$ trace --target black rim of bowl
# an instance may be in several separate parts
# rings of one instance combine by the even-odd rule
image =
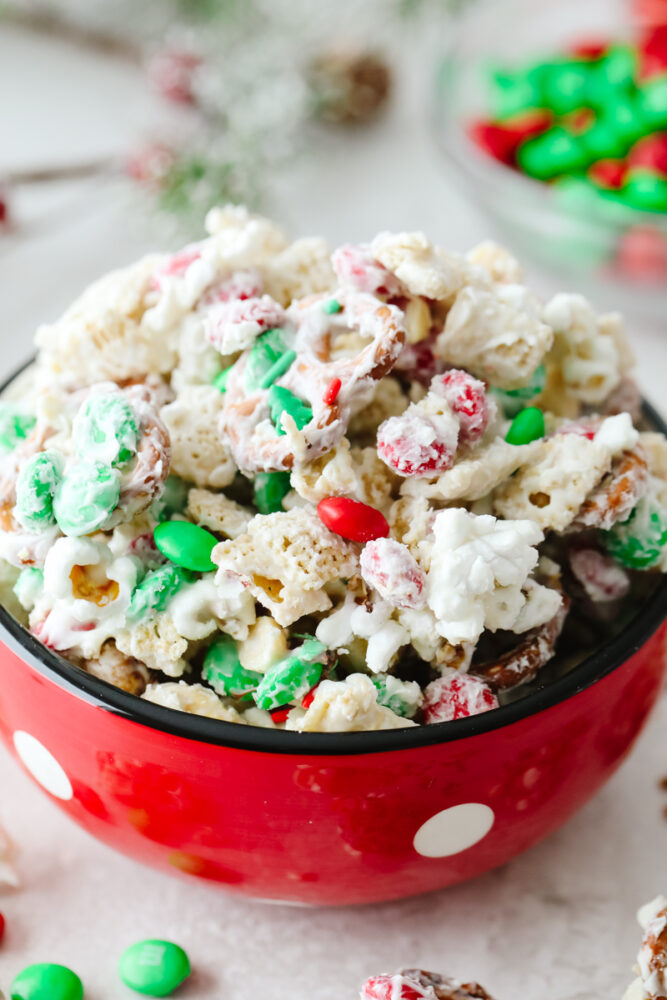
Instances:
[[[448,722],[391,730],[345,733],[303,733],[270,729],[210,719],[163,707],[127,693],[85,672],[46,647],[17,621],[4,607],[0,605],[0,640],[30,666],[69,692],[98,707],[146,727],[198,742],[256,752],[316,756],[342,756],[412,749],[459,740],[497,730],[541,712],[569,699],[605,677],[635,654],[659,628],[667,615],[667,576],[663,576],[648,599],[624,630],[562,677],[519,700],[483,714]],[[643,402],[643,413],[648,422],[663,434],[667,434],[667,425],[650,404]],[[28,362],[0,387],[0,395],[32,363]]]

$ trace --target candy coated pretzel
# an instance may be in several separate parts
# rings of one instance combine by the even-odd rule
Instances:
[[[314,296],[296,303],[287,313],[297,327],[294,348],[298,357],[278,382],[312,407],[312,418],[302,429],[306,453],[297,457],[292,435],[267,434],[259,425],[268,418],[268,389],[246,390],[244,376],[249,354],[244,354],[234,366],[227,381],[221,431],[229,441],[233,456],[240,470],[251,472],[291,469],[298,461],[311,461],[333,448],[344,435],[351,415],[352,405],[372,383],[384,377],[394,366],[405,339],[401,311],[364,292],[341,296],[341,312],[327,315],[322,307],[328,296]],[[372,338],[354,358],[332,359],[336,329],[342,331],[357,330],[362,336]],[[339,379],[341,386],[334,400],[327,392],[332,382]]]
[[[616,522],[625,520],[646,491],[649,475],[647,458],[640,445],[616,457],[609,473],[589,495],[580,508],[573,524],[574,528],[595,528],[610,529]]]
[[[571,603],[567,595],[563,594],[561,607],[550,620],[529,632],[514,648],[496,660],[481,664],[473,664],[470,673],[485,680],[494,691],[508,690],[522,684],[532,681],[540,669],[553,657],[557,640],[562,630]]]
[[[645,926],[645,930],[638,956],[638,966],[644,990],[650,1000],[662,1000],[667,993],[667,905],[656,912]]]

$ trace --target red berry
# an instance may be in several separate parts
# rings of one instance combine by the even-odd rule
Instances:
[[[346,539],[358,542],[366,542],[389,535],[389,526],[383,514],[375,508],[353,499],[342,497],[328,497],[319,502],[317,509],[318,515],[327,528]]]
[[[129,177],[141,184],[151,188],[160,188],[166,176],[174,161],[174,152],[167,146],[157,143],[148,143],[130,154],[125,164],[125,171]]]
[[[336,399],[340,391],[342,384],[341,378],[334,378],[328,385],[323,397],[324,404],[328,406],[332,406]]]
[[[621,188],[624,184],[627,171],[627,162],[620,160],[607,159],[598,161],[590,167],[588,173],[591,180],[600,187],[610,190],[616,190]]]
[[[431,390],[446,399],[452,409],[459,419],[459,441],[465,445],[472,445],[482,437],[488,425],[490,414],[485,385],[463,370],[452,369],[435,378],[431,384]]]
[[[553,116],[548,110],[536,110],[526,112],[501,122],[489,121],[474,121],[469,127],[469,134],[474,143],[494,158],[509,165],[514,163],[517,149],[523,141],[544,131],[552,124]]]
[[[380,596],[396,607],[415,608],[423,606],[424,602],[423,593],[427,577],[406,546],[392,538],[381,538],[370,542],[365,546],[360,559],[362,577],[368,585],[377,590]]]
[[[2,191],[0,191],[0,228],[8,225],[9,221],[9,215],[8,204],[6,199]]]
[[[629,166],[633,168],[642,168],[654,171],[667,178],[667,132],[662,132],[649,135],[641,139],[632,147],[627,157]]]
[[[363,985],[361,989],[360,1000],[426,1000],[433,995],[433,990],[423,988],[418,982],[399,973],[394,975],[380,975],[369,978]]]
[[[427,686],[424,693],[423,711],[426,724],[451,721],[479,714],[497,708],[499,704],[495,695],[484,681],[472,675],[453,670],[446,670],[443,675]]]

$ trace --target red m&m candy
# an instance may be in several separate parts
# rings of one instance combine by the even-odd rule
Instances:
[[[0,944],[2,941],[4,936],[5,928],[5,919],[2,913],[0,913]]]
[[[628,163],[633,168],[642,168],[654,171],[663,176],[667,176],[667,132],[659,132],[647,136],[641,139],[633,146],[628,155]]]
[[[348,540],[359,542],[366,542],[376,538],[389,536],[389,526],[383,514],[376,509],[359,501],[343,497],[329,497],[321,500],[317,507],[317,511],[321,521],[333,532]]]
[[[500,122],[486,121],[479,121],[472,124],[469,130],[470,137],[476,144],[491,156],[507,164],[513,164],[518,147],[523,141],[544,131],[550,126],[553,116],[549,110],[535,109]]]

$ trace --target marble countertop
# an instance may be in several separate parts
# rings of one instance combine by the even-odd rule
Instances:
[[[620,1000],[640,937],[633,917],[636,907],[663,889],[667,845],[666,794],[659,791],[658,779],[667,772],[664,733],[667,722],[667,700],[663,699],[633,754],[605,789],[560,832],[512,863],[469,884],[421,898],[355,910],[302,910],[262,905],[163,877],[111,852],[74,827],[0,750],[0,818],[20,847],[21,888],[0,895],[0,907],[7,920],[7,934],[0,952],[0,990],[28,962],[58,960],[76,969],[86,984],[86,1000],[121,1000],[129,994],[116,978],[115,963],[122,948],[142,937],[173,937],[189,951],[196,974],[178,996],[202,1000],[351,1000],[365,976],[401,965],[421,966],[480,981],[499,1000]],[[417,53],[405,57],[398,98],[381,124],[348,137],[327,137],[318,155],[307,158],[277,190],[278,214],[296,234],[323,232],[332,242],[367,237],[383,228],[423,228],[444,244],[463,249],[489,234],[488,224],[448,179],[427,130],[423,108],[424,81]],[[35,324],[55,317],[87,281],[148,248],[151,234],[138,221],[121,185],[111,180],[20,193],[16,206],[22,228],[14,235],[0,238],[1,374],[29,356]],[[53,42],[35,39],[0,27],[0,88],[19,97],[0,106],[0,171],[42,160],[46,151],[56,159],[87,134],[86,154],[123,148],[150,113],[149,100],[134,102],[131,115],[119,113],[136,83],[127,68],[92,61]],[[633,324],[640,376],[649,396],[661,403],[667,371],[664,331]],[[535,274],[538,287],[547,292],[559,286],[552,280]]]

